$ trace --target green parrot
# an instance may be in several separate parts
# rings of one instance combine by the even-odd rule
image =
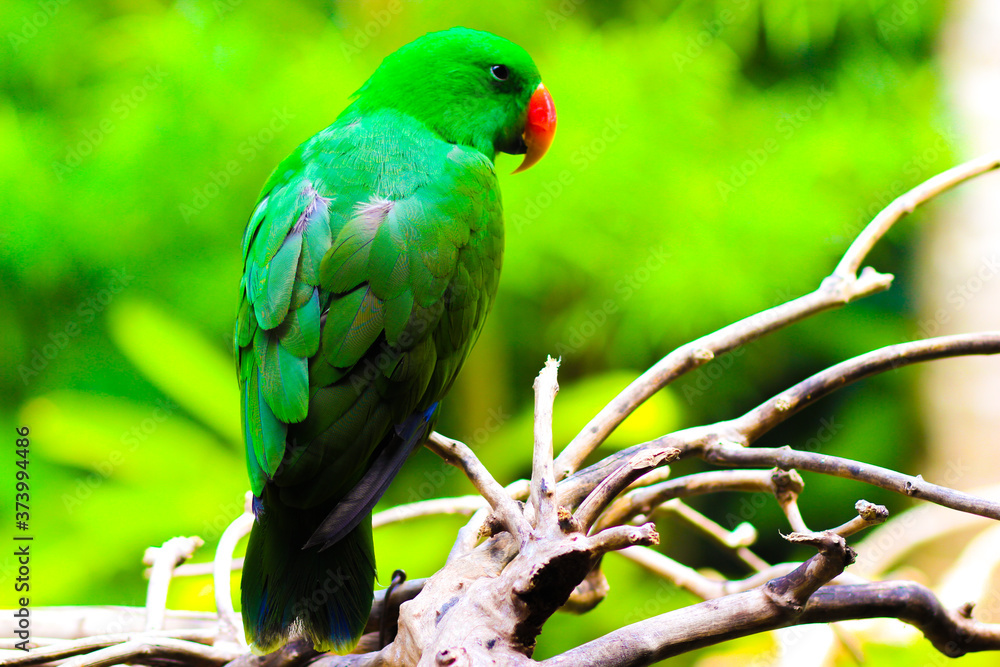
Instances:
[[[486,32],[457,28],[425,35],[388,56],[333,123],[299,146],[271,175],[249,220],[242,243],[244,266],[235,334],[244,440],[255,515],[242,574],[242,614],[248,641],[255,653],[270,653],[297,635],[307,637],[318,651],[348,652],[356,645],[370,613],[376,574],[370,511],[406,458],[430,434],[438,402],[450,387],[479,334],[493,302],[501,266],[504,238],[501,198],[494,164],[497,153],[525,154],[519,172],[538,161],[552,142],[556,121],[554,105],[530,56],[515,44]]]

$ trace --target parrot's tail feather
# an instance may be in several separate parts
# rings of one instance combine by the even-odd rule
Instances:
[[[303,636],[312,641],[316,650],[341,654],[349,653],[358,642],[369,616],[373,597],[375,567],[370,516],[366,518],[338,542],[320,553],[318,547],[307,549],[302,548],[326,512],[314,517],[300,510],[293,510],[273,501],[264,500],[250,534],[242,576],[242,613],[247,640],[255,654],[264,654],[276,650],[296,636]]]
[[[427,435],[429,422],[438,405],[434,403],[428,410],[413,415],[396,428],[395,437],[388,437],[381,452],[371,464],[360,481],[334,508],[324,519],[305,544],[306,548],[317,546],[322,552],[335,544],[370,515],[372,510],[413,450],[424,441]]]

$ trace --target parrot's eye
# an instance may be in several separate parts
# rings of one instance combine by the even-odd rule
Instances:
[[[494,65],[490,68],[491,75],[496,79],[500,81],[504,81],[508,79],[509,74],[509,70],[507,66],[500,64]]]

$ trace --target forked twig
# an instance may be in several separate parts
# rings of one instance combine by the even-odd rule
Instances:
[[[526,520],[517,504],[497,482],[469,448],[461,442],[446,437],[435,432],[428,437],[427,446],[449,463],[460,467],[476,488],[490,504],[507,530],[523,541],[528,539],[531,532],[531,527]]]
[[[678,449],[666,447],[642,451],[638,453],[609,475],[581,504],[574,516],[583,529],[589,529],[594,523],[601,512],[624,490],[634,481],[650,470],[675,459],[680,453]]]

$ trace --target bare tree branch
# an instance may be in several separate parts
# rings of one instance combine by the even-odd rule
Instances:
[[[861,541],[853,545],[860,558],[854,569],[869,579],[879,578],[907,554],[924,544],[948,539],[956,533],[977,529],[981,530],[995,524],[989,519],[971,514],[955,514],[947,508],[931,504],[923,504],[901,511],[884,524],[874,529]],[[975,495],[986,498],[1000,499],[1000,485],[973,490]]]
[[[93,606],[41,606],[31,608],[32,645],[49,647],[65,641],[108,636],[138,636],[144,633],[147,614],[145,607],[134,606],[97,605]],[[191,639],[180,634],[189,631],[202,632],[217,631],[217,617],[214,612],[200,611],[181,611],[167,609],[165,615],[163,635]],[[18,623],[12,613],[0,614],[0,638],[13,638]],[[154,632],[154,636],[162,636]]]
[[[819,533],[790,535],[788,539],[811,544],[819,550],[817,554],[788,573],[770,580],[757,588],[678,610],[633,624],[541,663],[550,667],[558,667],[582,664],[599,664],[605,667],[642,666],[694,649],[745,635],[807,621],[800,620],[812,597],[826,584],[841,574],[846,566],[853,562],[854,554],[841,535],[830,531]],[[644,559],[663,569],[668,577],[685,577],[706,595],[714,594],[712,585],[698,579],[697,573],[685,572],[668,559],[654,558],[644,553]],[[873,511],[859,505],[859,512],[871,516]]]
[[[233,608],[230,582],[232,567],[233,553],[239,540],[248,535],[254,522],[254,516],[252,510],[252,493],[247,491],[244,512],[226,528],[219,540],[213,563],[213,575],[215,599],[218,614],[220,639],[231,642],[243,647],[247,646],[241,621]]]
[[[604,667],[640,667],[677,655],[732,639],[789,625],[794,610],[776,604],[758,588],[747,592],[704,602],[670,612],[627,626],[540,663],[544,667],[575,667],[579,665],[600,665]]]
[[[156,638],[148,636],[107,647],[85,655],[76,656],[62,663],[63,667],[104,667],[126,663],[132,664],[160,666],[179,663],[196,667],[217,667],[233,660],[240,656],[241,652],[236,650],[209,646],[197,643],[170,638]]]
[[[458,533],[447,558],[446,564],[471,552],[479,541],[485,523],[490,513],[490,508],[487,506],[476,511],[465,525],[459,529]]]
[[[682,519],[709,537],[715,542],[731,552],[752,570],[760,571],[768,569],[770,565],[747,547],[757,540],[757,531],[753,526],[745,522],[738,525],[733,531],[728,530],[698,511],[678,499],[674,499],[660,506],[653,514],[668,511]]]
[[[887,508],[881,505],[877,505],[864,500],[859,500],[855,506],[858,513],[857,517],[835,528],[830,531],[845,538],[872,526],[884,523],[888,516],[888,512]]]
[[[828,309],[844,305],[850,301],[882,291],[889,287],[893,277],[866,270],[857,280],[849,284],[835,285],[826,282],[815,292],[753,315],[682,346],[673,351],[634,381],[606,406],[589,423],[563,450],[555,461],[557,479],[562,479],[577,470],[587,456],[602,443],[616,427],[649,397],[682,375],[703,365],[716,357],[769,333]]]
[[[834,275],[842,279],[850,279],[856,274],[867,255],[878,240],[902,217],[912,212],[918,207],[942,193],[966,181],[1000,167],[1000,155],[986,155],[962,164],[936,175],[897,198],[878,214],[866,227],[851,245],[834,271]]]
[[[771,472],[755,470],[723,470],[700,473],[679,477],[634,490],[615,500],[601,516],[596,525],[598,529],[623,523],[638,515],[650,515],[659,505],[676,498],[685,498],[715,492],[760,492],[775,493]]]
[[[386,664],[383,659],[381,652],[356,655],[339,656],[331,655],[327,655],[308,663],[312,667],[380,667]],[[283,667],[285,663],[280,663]]]
[[[553,468],[553,446],[552,419],[554,399],[559,389],[557,378],[559,361],[549,357],[534,383],[535,400],[534,423],[534,440],[532,474],[529,502],[538,518],[537,527],[551,534],[559,530],[556,508],[556,486]]]
[[[488,521],[493,515],[488,511],[477,510],[464,527],[460,529],[448,557],[449,561],[473,551],[481,536],[494,534],[493,528],[499,529],[500,524],[487,526]],[[518,480],[505,487],[505,491],[512,499],[523,500],[528,498],[530,491],[530,480]]]
[[[617,552],[622,556],[644,567],[650,571],[704,600],[712,599],[724,595],[721,582],[710,579],[695,570],[651,548],[640,546],[633,546]]]
[[[195,550],[205,543],[199,537],[176,537],[170,539],[160,547],[152,547],[146,550],[144,562],[152,566],[147,592],[146,605],[147,614],[146,631],[155,631],[163,628],[168,589],[173,570],[178,564],[190,558]]]
[[[638,527],[626,526],[615,526],[604,530],[589,538],[589,544],[591,551],[596,555],[602,555],[610,551],[619,550],[636,545],[651,546],[659,543],[659,537],[652,522]]]
[[[141,641],[147,638],[154,640],[165,638],[208,644],[214,640],[217,629],[205,627],[201,629],[179,630],[161,630],[153,632],[135,633],[123,633],[103,635],[95,635],[68,641],[61,641],[51,646],[37,648],[13,657],[4,656],[3,663],[6,667],[31,667],[68,659],[76,656],[88,654],[98,650],[130,642]],[[32,610],[37,614],[39,610]]]
[[[818,373],[775,396],[737,419],[720,424],[720,432],[738,434],[736,442],[745,445],[750,444],[798,411],[841,388],[866,377],[915,363],[957,356],[1000,353],[1000,332],[982,332],[933,338],[888,346],[847,360]]]
[[[373,515],[373,527],[377,528],[394,523],[406,521],[416,518],[438,515],[453,515],[457,514],[471,516],[478,510],[488,507],[488,502],[480,495],[466,496],[443,498],[435,498],[397,506],[386,509]]]
[[[780,604],[797,609],[803,607],[814,592],[843,572],[846,567],[854,562],[856,556],[843,537],[831,531],[826,531],[819,533],[793,533],[783,537],[790,542],[807,544],[816,548],[820,552],[786,575],[769,581],[762,587],[765,593]]]
[[[584,530],[589,529],[600,513],[611,502],[634,481],[647,471],[676,458],[680,453],[679,449],[667,447],[639,452],[601,482],[581,504],[574,516]]]
[[[919,476],[912,477],[882,468],[845,459],[784,448],[768,449],[744,447],[799,410],[833,391],[861,378],[920,361],[973,354],[994,354],[1000,352],[1000,333],[986,332],[942,337],[890,346],[853,358],[814,375],[736,419],[676,432],[646,443],[622,450],[560,482],[560,502],[569,505],[577,503],[624,461],[639,452],[672,445],[681,450],[681,457],[699,456],[709,462],[733,466],[795,468],[855,479],[955,509],[993,518],[1000,518],[1000,504],[925,482]]]
[[[1000,625],[979,623],[971,618],[967,607],[946,611],[932,591],[913,581],[887,581],[854,586],[830,586],[822,588],[812,597],[804,612],[801,623],[830,622],[879,617],[893,617],[915,626],[928,638],[938,651],[950,657],[959,657],[971,652],[1000,650]]]
[[[172,573],[172,578],[176,578],[214,575],[215,570],[213,562],[198,562],[196,563],[184,563],[176,567]],[[230,566],[232,571],[238,571],[242,570],[244,559],[242,556],[232,560]],[[143,575],[148,579],[152,572],[152,568],[144,568]]]
[[[661,465],[660,467],[650,470],[645,473],[638,479],[631,483],[626,490],[629,491],[650,486],[656,484],[672,479],[672,472],[669,466],[665,465]]]
[[[245,654],[228,665],[232,667],[302,667],[322,659],[318,653],[314,650],[311,642],[303,638],[299,638],[289,642],[276,651],[265,656],[258,656],[250,654]],[[345,656],[349,657],[362,657],[360,656]]]
[[[540,663],[546,667],[567,667],[584,664],[599,664],[603,667],[639,667],[696,649],[739,637],[797,624],[830,623],[855,619],[884,617],[895,618],[917,627],[941,653],[950,657],[959,657],[971,652],[1000,650],[1000,625],[983,624],[971,619],[960,610],[946,611],[931,591],[922,585],[907,581],[889,581],[866,584],[824,586],[815,592],[800,612],[771,605],[758,589],[676,610],[621,629]]]
[[[497,482],[469,448],[461,442],[443,436],[435,432],[430,435],[427,446],[450,464],[461,468],[476,488],[487,500],[507,530],[523,541],[528,539],[532,530],[516,503]]]
[[[920,476],[913,477],[884,468],[844,458],[810,452],[804,452],[786,447],[776,448],[746,448],[723,445],[714,445],[703,449],[703,458],[712,463],[735,466],[796,468],[860,481],[908,496],[918,498],[960,511],[1000,520],[1000,503],[984,499],[924,481]]]
[[[801,514],[797,501],[804,488],[804,482],[796,470],[785,470],[776,468],[771,471],[771,480],[774,487],[774,494],[792,529],[796,532],[810,532]]]
[[[764,585],[768,580],[787,575],[802,564],[789,562],[772,565],[741,580],[713,579],[651,548],[636,546],[616,552],[655,574],[705,600],[720,598],[733,594],[745,592]],[[845,572],[830,581],[834,583],[847,584],[870,583],[865,579]]]

